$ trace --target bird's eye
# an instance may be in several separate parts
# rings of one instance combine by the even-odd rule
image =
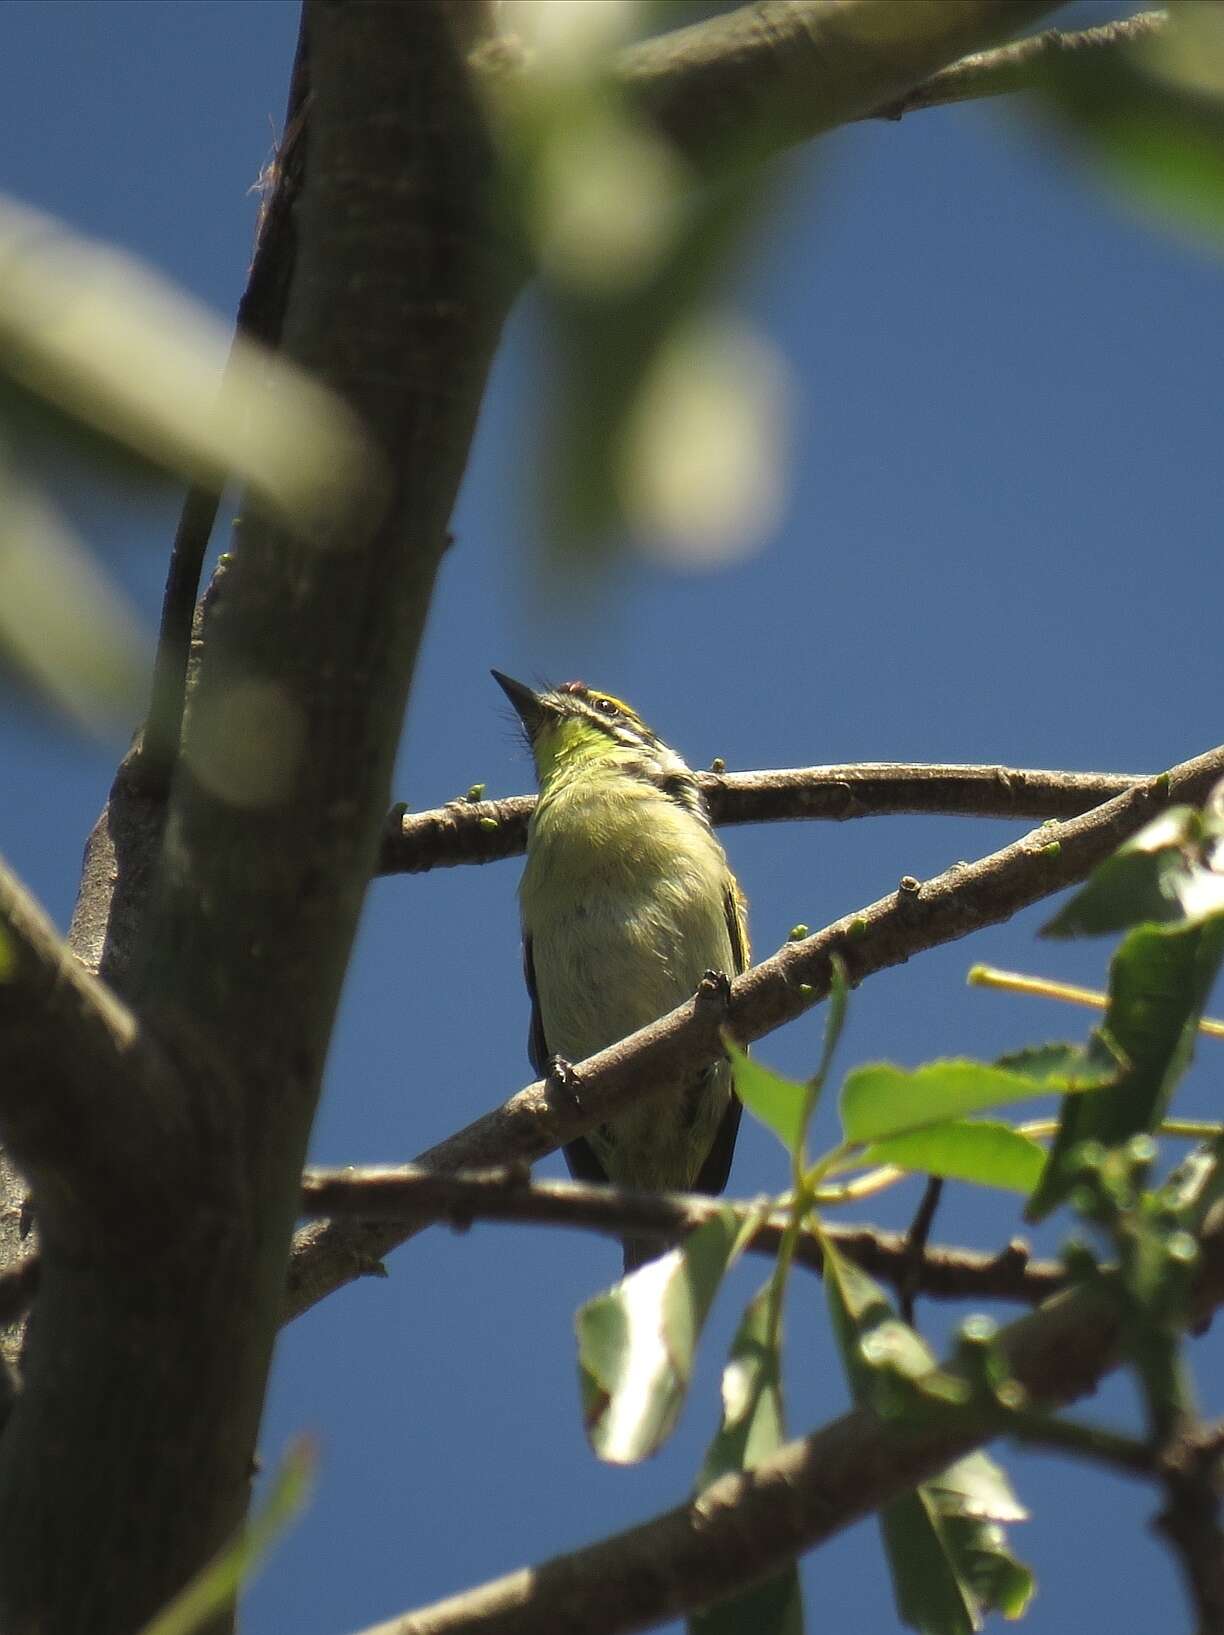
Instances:
[[[600,695],[593,700],[594,707],[602,713],[611,717],[617,716],[620,712],[612,699]]]

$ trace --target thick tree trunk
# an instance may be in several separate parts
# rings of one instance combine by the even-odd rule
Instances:
[[[313,0],[307,15],[311,102],[295,271],[284,327],[284,350],[339,390],[364,420],[390,479],[362,497],[342,538],[306,547],[250,515],[204,624],[202,654],[166,821],[166,844],[116,974],[136,1020],[133,1054],[150,1057],[128,1110],[137,1131],[146,1112],[148,1176],[122,1174],[80,1196],[54,1143],[54,1116],[12,1146],[37,1195],[44,1267],[21,1393],[0,1448],[0,1628],[12,1635],[131,1635],[231,1533],[243,1514],[305,1148],[342,975],[379,838],[404,702],[492,350],[510,291],[488,221],[489,149],[442,6]],[[68,1171],[111,1174],[105,1094],[75,1136]],[[89,1082],[90,1062],[53,1064],[39,1087],[52,1114],[66,1078]]]

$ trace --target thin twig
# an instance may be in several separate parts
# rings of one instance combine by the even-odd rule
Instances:
[[[906,1324],[913,1325],[916,1296],[921,1290],[921,1276],[931,1229],[943,1190],[943,1179],[933,1175],[928,1177],[919,1205],[905,1238],[906,1263],[898,1286],[901,1315]]]
[[[841,821],[872,816],[921,813],[1037,820],[1074,817],[1146,781],[1144,774],[1075,773],[985,765],[860,763],[741,773],[697,773],[697,779],[714,822],[719,825],[809,819]],[[436,867],[498,860],[522,853],[535,796],[518,796],[500,800],[455,800],[444,807],[414,814],[397,807],[389,817],[378,872],[423,872]]]
[[[149,709],[139,753],[131,773],[144,795],[165,798],[179,749],[186,690],[193,620],[204,559],[216,520],[221,495],[218,488],[195,485],[188,490],[172,547],[164,593]],[[285,132],[275,158],[261,179],[264,190],[258,221],[256,243],[246,287],[236,314],[236,346],[252,339],[274,349],[278,341],[293,265],[295,245],[293,209],[304,171],[306,119],[309,103],[306,37],[302,29],[292,75]]]
[[[1166,11],[1150,11],[1083,30],[1065,32],[1053,29],[993,49],[972,54],[940,71],[899,99],[863,117],[898,121],[906,114],[943,105],[988,98],[1035,89],[1048,82],[1052,74],[1073,67],[1095,68],[1111,55],[1158,37],[1170,22]]]
[[[444,1173],[411,1166],[307,1170],[303,1180],[302,1212],[306,1215],[351,1215],[373,1220],[436,1221],[464,1230],[477,1219],[563,1225],[596,1231],[618,1240],[627,1232],[670,1240],[697,1228],[720,1209],[730,1208],[745,1221],[761,1207],[758,1201],[715,1199],[700,1195],[639,1193],[609,1186],[570,1182],[532,1181],[526,1165],[512,1165],[480,1171]],[[926,1245],[916,1256],[908,1236],[871,1227],[824,1227],[848,1255],[896,1287],[912,1269],[923,1292],[942,1298],[1004,1299],[1036,1304],[1061,1287],[1066,1275],[1057,1262],[1031,1260],[1026,1246],[1017,1240],[996,1254]],[[749,1244],[755,1252],[775,1256],[786,1219],[783,1213],[763,1223]],[[817,1272],[823,1265],[816,1234],[803,1233],[794,1258]]]
[[[783,949],[734,981],[728,1007],[698,998],[576,1067],[577,1094],[562,1084],[536,1083],[416,1159],[425,1167],[450,1171],[540,1158],[649,1094],[660,1091],[720,1054],[722,1026],[747,1043],[802,1015],[828,994],[833,955],[841,956],[852,986],[872,973],[1011,917],[1020,909],[1078,881],[1170,801],[1201,803],[1224,770],[1224,747],[1141,783],[1077,819],[1046,824],[1009,846],[972,864],[959,864],[928,881],[917,882]],[[384,1255],[415,1232],[410,1225],[343,1220],[316,1223],[299,1231],[291,1258],[287,1315],[296,1315],[344,1284],[379,1268]]]
[[[998,45],[1057,7],[1054,0],[957,0],[956,4],[925,5],[909,0],[764,0],[643,40],[621,53],[614,66],[614,79],[631,103],[650,119],[699,172],[749,164],[888,106],[965,54]]]
[[[1224,1630],[1224,1529],[1221,1525],[1220,1461],[1224,1448],[1224,1421],[1190,1424],[1161,1454],[1160,1465],[1165,1485],[1166,1503],[1156,1519],[1156,1526],[1165,1535],[1178,1559],[1196,1617],[1196,1635],[1220,1635]]]

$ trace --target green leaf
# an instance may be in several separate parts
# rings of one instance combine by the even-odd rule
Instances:
[[[779,1355],[770,1338],[771,1279],[748,1305],[732,1345],[722,1382],[723,1413],[720,1427],[708,1451],[697,1484],[698,1492],[728,1472],[750,1469],[781,1447],[785,1434]],[[802,1599],[797,1567],[793,1563],[770,1579],[689,1618],[689,1629],[696,1635],[803,1635]]]
[[[1100,1055],[1063,1048],[1061,1055],[1018,1058],[1029,1066],[993,1065],[966,1059],[941,1060],[910,1070],[887,1063],[868,1064],[849,1073],[843,1086],[840,1105],[844,1137],[849,1142],[871,1142],[980,1111],[1045,1094],[1096,1090],[1118,1071],[1115,1063],[1107,1069]]]
[[[733,1211],[725,1208],[690,1235],[681,1246],[641,1267],[614,1287],[584,1304],[577,1314],[580,1382],[585,1428],[598,1457],[612,1463],[634,1463],[657,1451],[675,1427],[690,1380],[696,1347],[708,1312],[737,1246],[740,1225]]]
[[[808,1092],[805,1083],[786,1078],[750,1056],[728,1037],[725,1042],[732,1063],[736,1092],[746,1109],[777,1136],[789,1153],[797,1151],[804,1133],[804,1110]]]
[[[1108,1039],[1094,1031],[1087,1046],[1078,1043],[1052,1042],[1025,1047],[997,1058],[994,1066],[1036,1079],[1061,1093],[1069,1081],[1078,1089],[1100,1089],[1114,1081],[1126,1063]]]
[[[862,1156],[864,1164],[889,1165],[942,1177],[1011,1190],[1027,1196],[1037,1184],[1047,1157],[1041,1144],[1004,1123],[986,1121],[950,1121],[886,1138],[869,1146]]]
[[[985,1613],[996,1608],[1012,1618],[1021,1614],[1033,1590],[1032,1574],[1009,1553],[1001,1523],[1027,1519],[1001,1467],[978,1451],[880,1511],[880,1524],[899,1614],[905,1623],[927,1635],[967,1635],[979,1628]],[[919,1335],[898,1320],[883,1289],[825,1240],[825,1282],[831,1316],[854,1398],[861,1405],[873,1405],[880,1362],[914,1380],[935,1370],[936,1360]]]
[[[844,962],[835,953],[830,961],[830,984],[821,1055],[816,1071],[807,1083],[790,1080],[750,1058],[729,1034],[724,1033],[724,1042],[733,1065],[737,1094],[749,1111],[777,1135],[789,1153],[796,1157],[801,1154],[806,1131],[824,1086],[845,1022],[848,990]]]
[[[1169,927],[1141,926],[1128,934],[1112,960],[1104,1036],[1125,1062],[1116,1084],[1087,1099],[1073,1098],[1064,1103],[1059,1129],[1040,1182],[1025,1212],[1030,1220],[1040,1220],[1067,1195],[1075,1181],[1074,1150],[1082,1141],[1095,1140],[1110,1148],[1140,1132],[1155,1130],[1164,1116],[1174,1090],[1193,1057],[1198,1026],[1224,955],[1224,913],[1203,921]]]
[[[259,1565],[267,1551],[285,1531],[309,1499],[316,1459],[313,1443],[302,1436],[287,1450],[262,1509],[247,1523],[233,1543],[214,1558],[142,1630],[140,1635],[190,1635],[227,1611]]]
[[[1096,53],[1094,60],[1068,64],[1050,78],[1051,104],[1108,181],[1129,199],[1218,242],[1224,239],[1224,34],[1217,6],[1180,5],[1165,32],[1126,52]]]
[[[1224,875],[1204,865],[1205,849],[1220,835],[1220,820],[1188,807],[1173,807],[1150,823],[1093,872],[1088,881],[1040,932],[1050,938],[1069,938],[1119,932],[1142,923],[1180,924],[1224,910]]]

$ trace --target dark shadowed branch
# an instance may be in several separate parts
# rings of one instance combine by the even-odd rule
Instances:
[[[189,1150],[187,1108],[180,1086],[125,1005],[76,961],[46,915],[7,868],[0,864],[0,1133],[12,1158],[39,1190],[41,1211],[61,1233],[92,1234],[104,1221],[115,1225],[130,1211],[146,1220],[153,1210],[173,1208],[170,1175]]]
[[[745,1221],[758,1205],[746,1200],[715,1200],[703,1195],[635,1192],[606,1185],[532,1180],[526,1165],[449,1173],[408,1166],[307,1170],[303,1183],[303,1214],[341,1215],[424,1224],[433,1221],[464,1231],[478,1219],[561,1225],[591,1230],[618,1239],[628,1232],[670,1240],[694,1230],[720,1209],[731,1208]],[[921,1291],[934,1297],[1015,1300],[1037,1305],[1065,1282],[1064,1270],[1055,1262],[1030,1260],[1026,1246],[1017,1240],[995,1254],[930,1245],[915,1259],[906,1234],[865,1227],[824,1227],[841,1249],[866,1269],[896,1287],[913,1274]],[[787,1222],[784,1213],[760,1225],[749,1246],[758,1253],[775,1257]],[[804,1232],[796,1244],[795,1260],[818,1272],[823,1263],[817,1236]]]

